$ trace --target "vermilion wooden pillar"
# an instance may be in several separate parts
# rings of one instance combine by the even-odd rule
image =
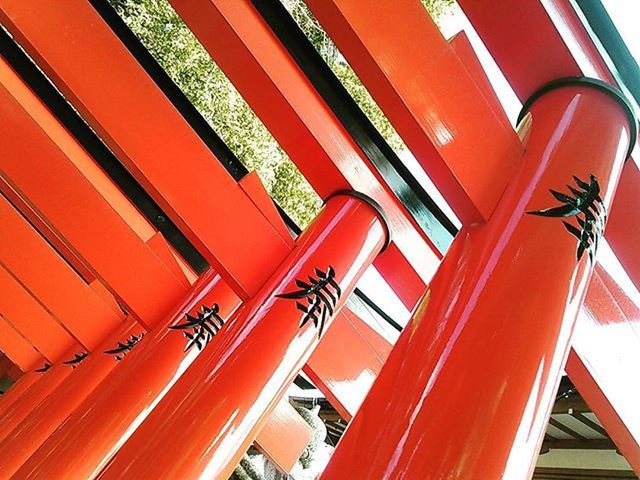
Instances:
[[[0,478],[9,478],[86,397],[119,363],[112,355],[103,352],[116,348],[119,342],[125,345],[133,339],[141,339],[146,330],[129,316],[118,329],[105,339],[98,349],[79,365],[73,375],[69,376],[53,391],[30,411],[28,415],[12,430],[8,428],[0,430]],[[120,358],[125,358],[127,352],[123,351]],[[134,349],[138,340],[134,340],[132,345]]]
[[[458,0],[460,5],[518,96],[523,102],[538,86],[556,78],[571,75],[585,75],[594,76],[614,84],[615,80],[585,28],[573,9],[573,3],[560,0],[541,1],[537,0],[493,0],[489,9],[485,0]],[[612,210],[606,236],[608,242],[634,282],[640,289],[640,264],[637,260],[637,247],[640,236],[640,209],[627,207],[638,202],[640,187],[640,170],[636,161],[626,163]]]
[[[220,318],[226,319],[238,306],[240,301],[230,288],[211,270],[201,276],[191,289],[189,294],[129,353],[118,368],[108,374],[96,388],[73,412],[68,418],[34,453],[16,474],[20,478],[86,478],[90,478],[97,473],[144,419],[159,401],[171,388],[193,361],[198,353],[196,348],[184,355],[185,340],[179,331],[169,330],[168,326],[183,322],[185,313],[195,315],[204,306],[218,305]]]
[[[30,371],[20,377],[0,399],[0,416],[7,410],[27,391],[41,378],[41,374],[34,371]]]
[[[595,251],[633,133],[636,120],[619,93],[598,83],[576,80],[560,83],[532,103],[533,127],[523,163],[487,224],[461,230],[434,278],[429,291],[395,347],[330,462],[323,478],[393,479],[452,478],[527,478],[533,468],[568,351],[570,337],[593,267]]]
[[[21,376],[16,381],[0,398],[0,416],[8,408],[42,376],[33,370],[44,364],[44,358],[13,326],[0,315],[0,347],[21,369],[27,373]]]
[[[64,364],[62,360],[52,364],[47,364],[46,371],[36,381],[2,412],[0,416],[0,421],[2,425],[2,431],[0,434],[0,441],[14,428],[47,396],[52,392],[70,375],[73,370],[71,365]],[[63,358],[71,360],[78,351],[76,346],[66,352]]]
[[[99,478],[228,478],[295,376],[311,354],[323,330],[354,288],[357,281],[389,239],[387,226],[380,209],[374,202],[358,194],[348,193],[330,199],[315,221],[299,238],[293,251],[256,296],[239,313],[195,362],[116,455]]]

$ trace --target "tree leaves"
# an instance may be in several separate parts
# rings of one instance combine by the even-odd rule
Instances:
[[[301,228],[305,228],[317,214],[322,205],[322,200],[282,149],[267,129],[166,0],[110,0],[124,20],[195,107],[243,164],[251,171],[255,170],[271,196]]]

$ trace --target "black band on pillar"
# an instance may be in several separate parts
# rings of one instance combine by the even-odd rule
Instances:
[[[326,204],[331,198],[338,196],[349,196],[357,198],[363,201],[374,209],[382,224],[385,231],[385,242],[381,250],[381,252],[387,248],[391,242],[392,238],[387,215],[381,205],[369,196],[363,193],[353,190],[346,189],[342,190],[338,190],[327,197],[324,203]]]
[[[631,103],[621,90],[603,81],[588,77],[564,77],[552,81],[544,85],[534,92],[524,103],[517,119],[518,124],[522,120],[534,102],[547,93],[556,89],[570,86],[591,88],[603,92],[619,104],[625,112],[628,118],[630,125],[630,143],[626,158],[629,158],[633,150],[637,140],[638,128],[638,119]]]

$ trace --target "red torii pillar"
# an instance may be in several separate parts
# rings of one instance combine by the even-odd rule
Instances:
[[[611,83],[616,82],[606,63],[591,39],[570,2],[559,0],[546,1],[534,0],[494,0],[488,10],[485,0],[459,0],[459,4],[518,96],[523,102],[540,85],[559,77],[575,75],[591,75]],[[640,288],[640,264],[637,260],[637,247],[640,236],[640,209],[626,207],[638,202],[640,191],[640,170],[636,162],[627,162],[624,168],[608,223],[606,239],[637,287]],[[571,44],[578,45],[580,56],[573,57]],[[572,38],[571,42],[565,41],[565,33]]]
[[[91,478],[96,475],[179,378],[195,359],[198,352],[193,349],[188,355],[184,354],[184,338],[178,333],[166,327],[183,322],[185,314],[197,315],[202,306],[211,307],[216,303],[219,307],[218,315],[225,320],[238,307],[240,301],[230,288],[212,269],[202,275],[184,298],[125,358],[74,410],[61,426],[42,443],[38,430],[20,439],[21,444],[15,454],[25,461],[16,474],[17,478]]]
[[[380,207],[364,195],[349,192],[330,199],[318,217],[298,239],[293,251],[258,293],[205,350],[115,456],[99,478],[228,478],[282,396],[316,346],[324,328],[355,287],[357,281],[390,239],[389,232]]]
[[[15,421],[0,433],[0,467],[0,478],[9,478],[86,397],[118,364],[113,355],[108,355],[104,351],[115,348],[119,342],[123,345],[130,344],[132,349],[147,331],[131,317],[124,320],[120,326],[116,328],[90,356],[87,360],[79,365],[73,376],[68,376],[47,396],[39,403],[33,406],[19,423]],[[11,425],[17,425],[12,430]],[[126,355],[126,350],[121,355]],[[63,366],[70,370],[69,366]]]
[[[522,167],[516,174],[487,224],[463,228],[449,250],[412,322],[406,328],[327,467],[323,478],[393,479],[442,478],[526,478],[533,468],[568,352],[571,333],[593,269],[594,254],[630,143],[635,141],[636,120],[626,100],[617,90],[596,81],[575,78],[542,88],[529,103],[533,125]]]

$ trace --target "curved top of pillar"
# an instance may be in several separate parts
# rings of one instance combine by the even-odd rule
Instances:
[[[557,89],[567,87],[584,87],[599,90],[607,95],[619,104],[624,111],[630,123],[630,142],[626,158],[630,157],[637,140],[638,128],[638,119],[631,103],[621,90],[603,81],[594,78],[577,76],[575,77],[565,77],[554,80],[544,85],[535,91],[524,103],[517,119],[517,124],[521,121],[534,103],[545,94]]]
[[[332,198],[338,196],[351,196],[363,201],[373,208],[382,224],[385,231],[385,242],[381,250],[383,253],[390,244],[392,240],[391,230],[389,226],[389,221],[386,213],[380,204],[364,193],[348,189],[344,189],[342,190],[338,190],[327,197],[324,202],[325,204]]]

